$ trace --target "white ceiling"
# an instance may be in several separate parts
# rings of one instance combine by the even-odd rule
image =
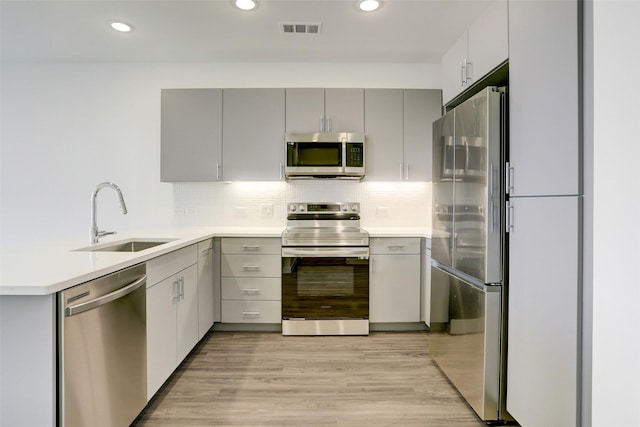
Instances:
[[[2,61],[126,61],[329,62],[438,63],[443,53],[490,3],[485,0],[384,0],[381,9],[367,14],[357,9],[355,0],[258,0],[258,7],[252,11],[242,11],[233,7],[232,0],[193,1],[189,0],[158,1],[154,0],[71,0],[65,1],[1,0],[0,5],[0,43]],[[318,22],[322,24],[322,33],[317,35],[279,33],[279,22]],[[132,33],[117,33],[106,24],[112,20],[122,20],[136,27]]]

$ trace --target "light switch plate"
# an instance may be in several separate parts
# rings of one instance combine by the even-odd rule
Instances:
[[[377,207],[376,210],[376,216],[380,218],[388,218],[389,216],[389,208],[387,207]]]
[[[248,217],[248,207],[244,206],[238,206],[240,207],[235,207],[234,213],[236,218],[244,218]]]
[[[261,216],[264,217],[269,217],[273,216],[273,205],[271,204],[262,204],[261,207]]]

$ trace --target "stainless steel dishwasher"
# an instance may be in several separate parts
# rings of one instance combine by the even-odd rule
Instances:
[[[59,373],[59,425],[65,427],[94,426],[129,426],[147,404],[146,387],[146,264],[139,264],[58,293]]]

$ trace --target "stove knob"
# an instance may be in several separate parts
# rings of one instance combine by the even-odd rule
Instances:
[[[302,212],[304,212],[306,210],[305,205],[300,205],[299,207],[299,211]]]
[[[348,206],[346,205],[342,205],[341,208],[343,212],[347,212],[348,210]]]
[[[358,206],[354,204],[354,205],[351,206],[351,210],[354,212],[357,212],[358,210]]]
[[[290,211],[295,212],[297,208],[296,205],[290,205]]]

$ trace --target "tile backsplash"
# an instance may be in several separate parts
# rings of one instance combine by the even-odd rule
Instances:
[[[361,226],[380,227],[430,227],[431,209],[431,182],[366,182],[308,180],[282,182],[178,183],[174,185],[174,220],[176,225],[253,226],[257,227],[286,226],[286,208],[288,202],[329,202],[336,201],[361,203]]]

